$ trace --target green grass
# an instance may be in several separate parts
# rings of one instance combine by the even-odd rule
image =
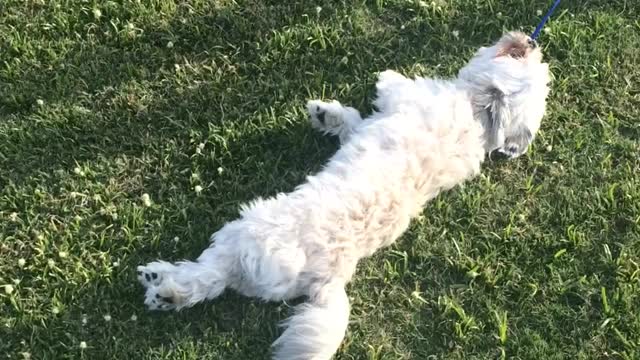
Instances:
[[[276,323],[290,314],[291,304],[267,304],[228,293],[218,300],[178,313],[145,313],[141,288],[135,281],[135,266],[159,258],[174,260],[195,257],[207,244],[208,235],[235,216],[240,202],[289,190],[320,168],[338,145],[311,130],[304,116],[304,102],[310,98],[334,98],[368,111],[376,72],[390,68],[412,75],[452,76],[477,47],[496,39],[505,29],[531,30],[552,1],[496,0],[411,1],[393,0],[324,2],[319,9],[313,1],[145,0],[139,1],[3,0],[0,7],[0,359],[268,359],[268,345],[280,334]],[[349,290],[353,306],[348,335],[336,359],[640,359],[640,5],[631,0],[563,1],[541,40],[555,78],[546,119],[530,153],[514,162],[487,162],[482,176],[434,200],[394,247],[362,262]],[[149,194],[150,207],[140,199]]]

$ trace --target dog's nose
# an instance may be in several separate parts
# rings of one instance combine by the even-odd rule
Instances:
[[[537,48],[538,44],[537,43],[534,39],[528,39],[527,42],[530,47],[530,48],[534,49]]]

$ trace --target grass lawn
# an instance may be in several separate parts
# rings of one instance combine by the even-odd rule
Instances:
[[[0,359],[269,359],[268,347],[281,331],[276,324],[290,314],[291,304],[262,302],[227,293],[219,299],[178,313],[147,313],[142,305],[143,289],[136,282],[135,266],[160,258],[174,260],[194,257],[207,246],[209,235],[235,216],[241,202],[290,190],[319,168],[337,148],[337,141],[313,132],[306,120],[303,103],[310,98],[336,99],[368,112],[377,72],[391,68],[409,75],[453,76],[477,48],[497,39],[504,30],[533,30],[551,0],[326,1],[319,5],[314,1],[152,0],[2,0],[0,10]],[[351,325],[336,359],[640,359],[640,3],[634,0],[563,1],[540,40],[555,77],[548,110],[539,136],[528,154],[513,162],[486,162],[482,176],[437,198],[394,246],[362,262],[348,291],[352,300]]]

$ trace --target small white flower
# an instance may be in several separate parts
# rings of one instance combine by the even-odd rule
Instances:
[[[200,143],[198,146],[199,149],[202,150],[204,149],[205,145],[204,143]]]
[[[176,71],[180,71],[181,67],[179,64],[174,64],[174,67]]]
[[[10,221],[15,222],[18,220],[18,213],[14,212],[12,212],[9,216]]]
[[[79,167],[75,167],[73,171],[74,171],[75,174],[80,175],[82,173],[82,169]]]
[[[519,216],[518,216],[520,221],[524,221],[526,220],[526,216],[523,214],[519,214]]]
[[[194,188],[194,191],[199,194],[200,193],[201,193],[203,189],[202,186],[198,185],[197,184]]]
[[[83,325],[86,325],[88,323],[88,319],[86,314],[83,314],[82,317],[81,321]]]
[[[405,24],[401,25],[400,29],[403,30],[405,29],[405,25],[403,25]]]
[[[503,16],[502,15],[502,12],[498,12],[496,15],[499,17]]]
[[[82,220],[82,217],[78,215],[75,215],[74,218],[75,221],[78,222]]]
[[[81,341],[83,342],[80,342],[79,347],[82,349],[86,349],[87,347],[87,343],[85,341]]]
[[[200,175],[197,173],[192,173],[191,178],[194,180],[196,180],[200,178]]]
[[[126,27],[129,30],[133,30],[135,28],[134,24],[130,23],[128,23],[127,22]]]
[[[176,242],[176,243],[180,241],[180,238],[177,236],[173,238],[173,241]]]
[[[113,267],[119,267],[119,265],[120,265],[118,261],[114,261],[112,264]]]
[[[542,10],[537,9],[539,10],[536,11],[536,15],[539,16],[541,16],[543,14]]]
[[[13,293],[14,289],[14,287],[12,285],[8,284],[4,286],[4,290],[6,294],[9,294]]]
[[[64,251],[60,251],[58,254],[60,258],[67,258],[68,254],[68,253]]]
[[[21,280],[19,279],[13,279],[12,282],[16,285],[20,284]]]
[[[220,167],[218,167],[217,170],[218,174],[222,174],[224,172],[224,168]]]
[[[37,99],[36,102],[38,106],[42,106],[44,105],[44,101],[41,99]]]
[[[31,358],[31,354],[28,352],[22,352],[19,354],[21,354],[24,360],[30,360]]]
[[[103,318],[106,322],[110,322],[112,318],[111,317],[111,316],[107,314],[108,315],[104,315]]]
[[[548,145],[547,147],[546,145],[546,150],[547,152],[551,152],[553,148],[552,145]]]
[[[24,267],[26,263],[26,260],[23,258],[18,259],[18,263],[17,261],[19,267]]]
[[[133,321],[137,321],[137,317],[135,314],[131,316],[130,320]]]
[[[317,5],[316,10],[315,8],[317,14],[320,14],[321,10],[322,12],[322,7],[318,6]]]
[[[55,266],[55,261],[53,259],[49,259],[47,262],[48,266],[51,267]]]
[[[52,313],[55,314],[59,314],[60,311],[58,307],[53,307],[52,309]]]
[[[171,41],[169,41],[166,45],[167,49],[168,47],[169,49],[174,47],[174,43]]]
[[[93,14],[96,19],[100,18],[102,15],[102,13],[100,9],[94,8],[93,10]]]
[[[151,201],[150,196],[146,193],[144,193],[141,197],[142,202],[144,206],[148,207],[151,206]]]
[[[452,30],[452,35],[457,39],[459,36],[459,32],[458,30],[454,30],[453,32]]]
[[[551,29],[549,27],[545,27],[543,31],[547,34],[551,33]]]

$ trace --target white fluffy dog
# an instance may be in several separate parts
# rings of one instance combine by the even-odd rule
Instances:
[[[544,113],[550,78],[540,50],[527,35],[511,31],[489,48],[481,48],[454,80],[410,79],[392,71],[382,72],[377,83],[376,113],[363,120],[358,111],[337,102],[310,101],[307,106],[314,127],[326,133],[339,136],[342,146],[323,169],[289,194],[280,194],[270,199],[258,199],[242,208],[240,218],[227,224],[212,236],[212,243],[195,262],[153,262],[138,268],[138,279],[146,287],[145,304],[152,310],[178,310],[218,296],[228,287],[245,295],[275,301],[307,296],[309,301],[297,307],[294,315],[285,322],[286,330],[274,343],[274,359],[325,360],[331,358],[340,345],[348,324],[349,304],[344,285],[352,278],[359,260],[392,243],[404,232],[412,218],[420,214],[425,203],[442,191],[451,188],[478,173],[486,154],[496,150],[515,158],[525,152],[537,131]]]

